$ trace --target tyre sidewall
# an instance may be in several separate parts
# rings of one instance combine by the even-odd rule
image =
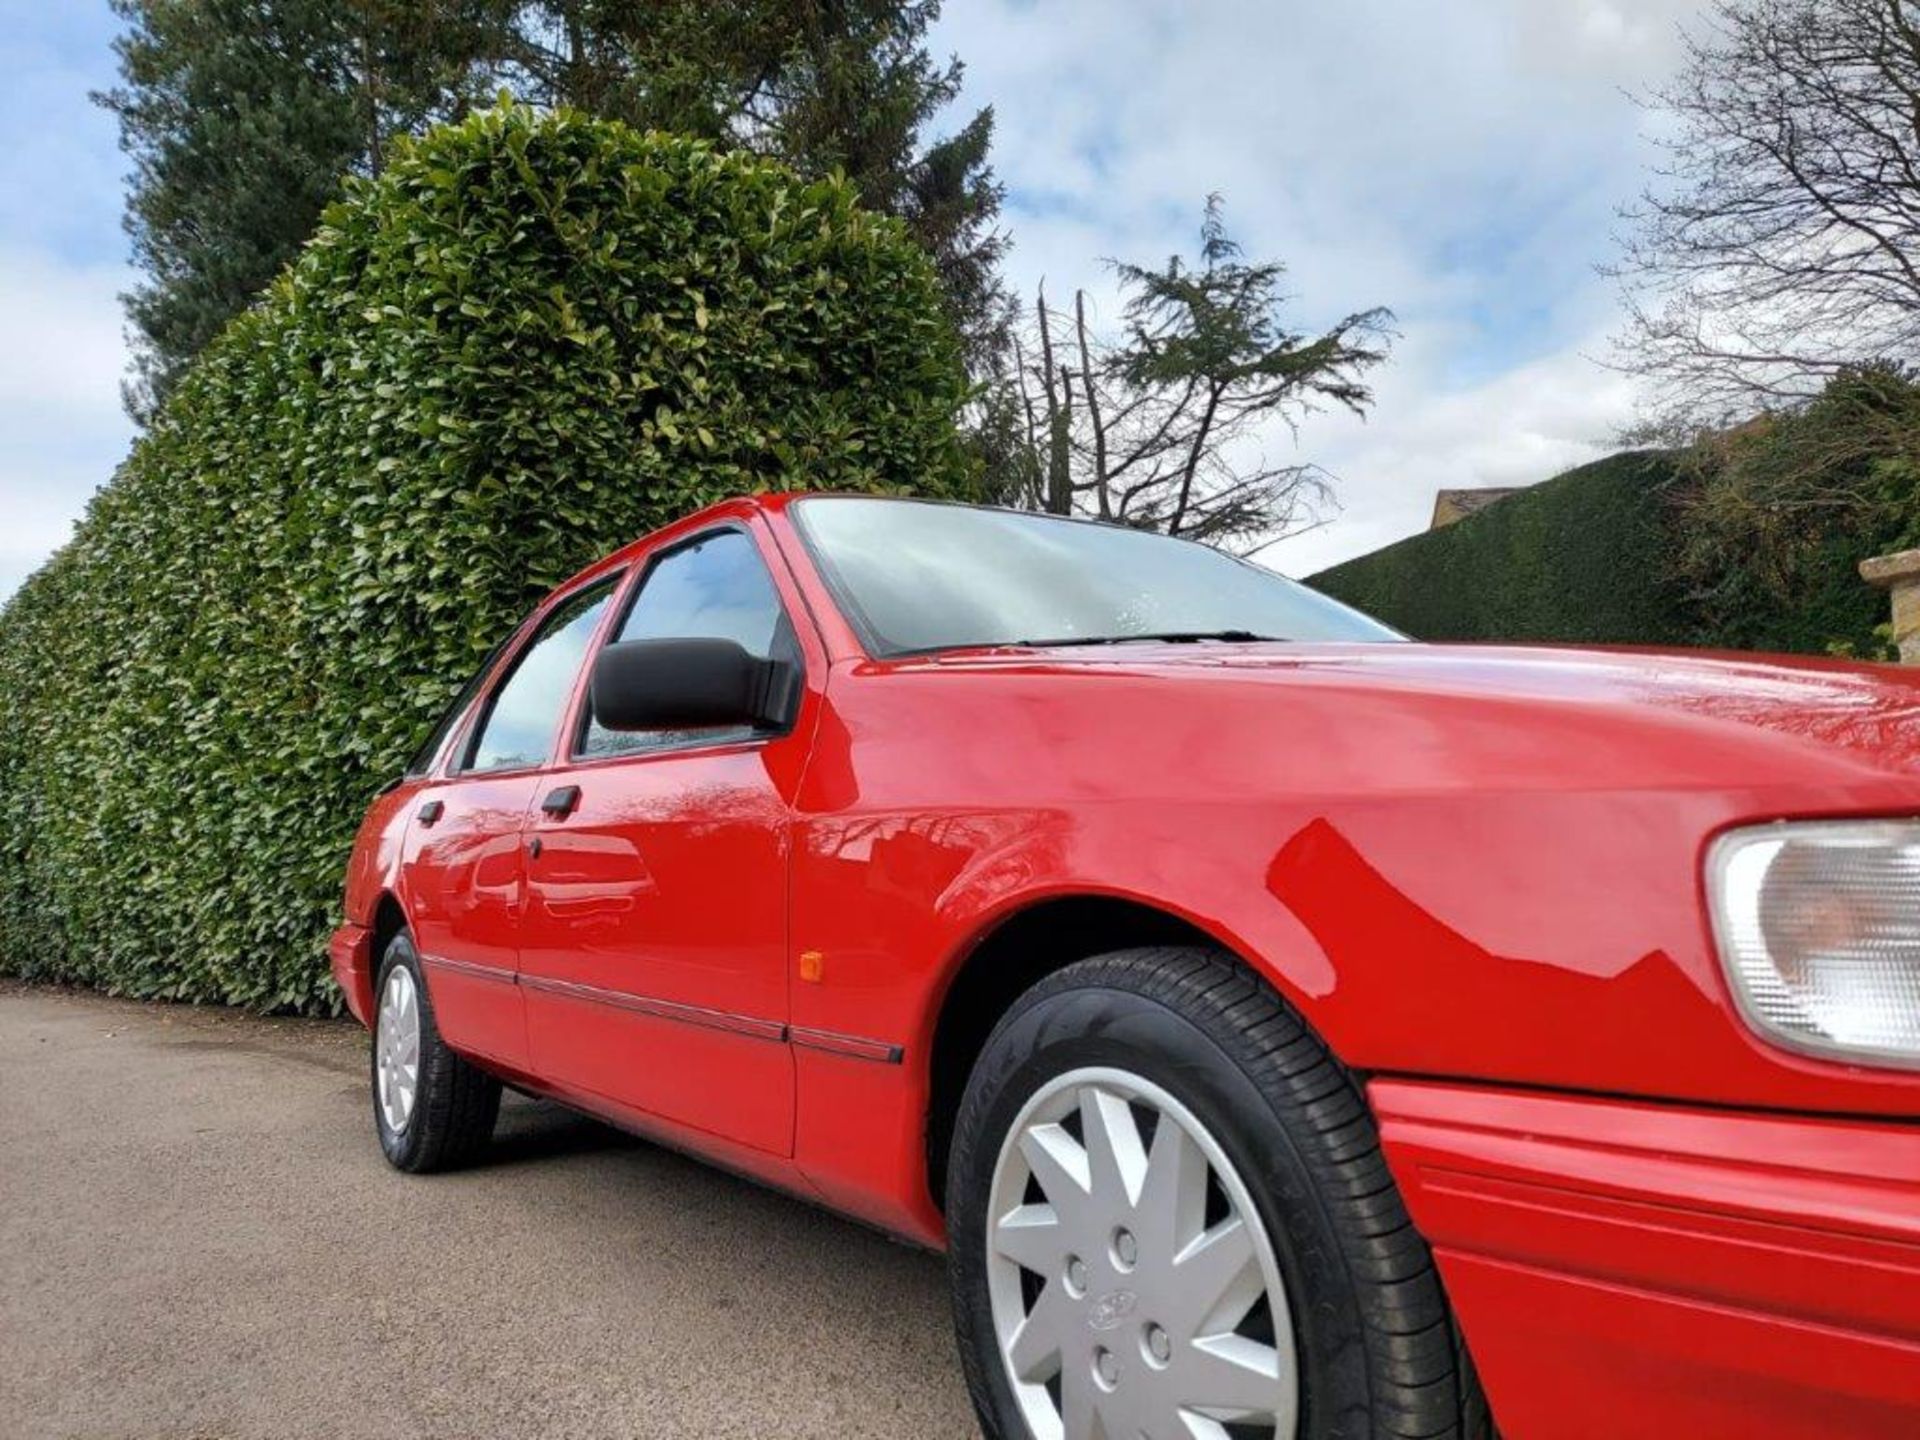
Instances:
[[[1026,1429],[999,1354],[987,1287],[988,1210],[993,1174],[1004,1139],[1027,1100],[1051,1078],[1086,1067],[1116,1067],[1152,1081],[1179,1099],[1216,1139],[1247,1186],[1273,1245],[1293,1324],[1300,1385],[1299,1436],[1315,1440],[1368,1434],[1367,1350],[1356,1293],[1337,1230],[1296,1140],[1261,1087],[1207,1029],[1158,1000],[1108,983],[1063,989],[1016,1007],[990,1039],[970,1081],[949,1169],[950,1263],[963,1358],[989,1435],[996,1440],[1026,1440]]]
[[[375,1016],[369,1073],[371,1102],[380,1144],[390,1163],[403,1170],[412,1170],[420,1164],[427,1138],[429,1101],[441,1079],[437,1072],[442,1050],[421,963],[409,935],[403,930],[389,942],[382,959],[375,993]],[[413,1109],[404,1130],[395,1132],[389,1125],[379,1098],[378,1016],[389,976],[397,967],[409,970],[414,983],[420,1023],[420,1056]]]

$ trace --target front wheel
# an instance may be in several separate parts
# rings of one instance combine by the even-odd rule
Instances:
[[[453,1168],[471,1161],[486,1148],[494,1128],[501,1096],[501,1083],[449,1048],[440,1035],[416,950],[404,930],[393,938],[382,956],[372,1034],[371,1090],[377,1131],[385,1157],[399,1170],[416,1173]]]
[[[1478,1437],[1486,1431],[1431,1258],[1404,1212],[1355,1083],[1286,1005],[1243,965],[1219,953],[1185,948],[1117,952],[1065,967],[1021,998],[990,1036],[964,1097],[949,1168],[950,1271],[964,1368],[985,1433],[993,1440],[1088,1440],[1101,1436],[1176,1440],[1332,1440],[1336,1437]]]

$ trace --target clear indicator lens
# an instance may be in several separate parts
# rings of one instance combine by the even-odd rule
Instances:
[[[1709,888],[1720,949],[1742,1011],[1751,1024],[1772,1038],[1800,1049],[1847,1058],[1920,1065],[1920,822],[1811,822],[1770,826],[1730,833],[1716,841],[1709,858]]]

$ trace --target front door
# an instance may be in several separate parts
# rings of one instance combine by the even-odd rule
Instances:
[[[520,930],[520,965],[534,1070],[570,1088],[776,1155],[791,1154],[795,1075],[787,1046],[786,883],[790,826],[787,778],[798,774],[805,724],[783,735],[742,728],[614,734],[596,724],[585,701],[568,761],[545,776],[529,817],[527,906]],[[798,658],[797,642],[755,536],[730,526],[669,546],[650,560],[626,613],[607,641],[677,637],[732,638],[754,655]]]
[[[518,932],[525,906],[524,826],[579,670],[615,583],[603,580],[554,603],[495,683],[445,778],[419,791],[403,857],[403,891],[438,1025],[450,1046],[517,1070],[528,1063],[524,1006],[517,984]]]

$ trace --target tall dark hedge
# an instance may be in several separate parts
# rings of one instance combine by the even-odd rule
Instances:
[[[967,483],[953,422],[965,379],[933,273],[896,222],[861,212],[844,182],[804,183],[774,164],[582,117],[503,107],[423,138],[336,208],[292,271],[206,351],[65,546],[0,616],[0,969],[76,979],[131,993],[315,1010],[335,1004],[323,957],[354,825],[487,651],[552,585],[600,554],[704,503],[741,492],[799,487],[955,493]]]
[[[1852,376],[1835,381],[1828,394],[1801,412],[1769,416],[1679,452],[1623,454],[1565,473],[1440,531],[1422,534],[1315,575],[1309,583],[1422,639],[1662,645],[1890,658],[1886,598],[1859,579],[1859,561],[1919,543],[1920,386],[1902,378]],[[1860,423],[1858,389],[1893,387],[1897,407],[1878,393],[1873,425]]]
[[[1567,472],[1444,529],[1425,533],[1313,576],[1310,584],[1421,639],[1663,644],[1690,644],[1689,623],[1674,565],[1670,488],[1676,476],[1671,458],[1651,453],[1626,453]]]

